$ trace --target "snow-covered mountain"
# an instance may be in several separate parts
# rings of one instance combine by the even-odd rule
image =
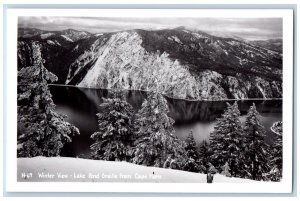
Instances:
[[[282,39],[270,39],[268,40],[260,40],[248,41],[248,43],[249,43],[256,46],[268,49],[275,51],[279,52],[277,53],[282,53],[283,44]]]
[[[50,31],[42,30],[34,28],[19,28],[18,31],[18,38],[22,39],[27,38],[34,39],[38,40],[39,38],[42,39],[46,39],[52,36],[60,37],[58,36],[60,36],[64,38],[73,42],[82,39],[90,37],[92,34],[88,32],[84,31],[78,31],[73,29],[69,29],[61,31]]]
[[[32,37],[28,37],[30,31],[19,35],[18,48],[18,68],[31,64],[30,50],[32,41],[39,41],[45,61],[45,66],[59,77],[59,83],[91,88],[116,88],[137,90],[154,91],[160,92],[171,97],[187,99],[204,100],[240,99],[257,98],[282,98],[282,57],[280,53],[231,38],[224,38],[215,36],[199,31],[188,30],[184,28],[180,28],[151,31],[141,30],[133,30],[110,33],[94,34],[72,30],[57,32],[33,31]]]
[[[67,74],[70,63],[78,57],[82,52],[75,53],[76,51],[71,52],[71,50],[75,48],[77,43],[83,40],[87,39],[93,35],[89,33],[82,31],[78,31],[70,29],[62,31],[48,31],[36,29],[26,28],[19,28],[18,33],[18,69],[28,66],[32,65],[33,60],[32,57],[32,43],[35,41],[39,43],[42,54],[45,61],[45,67],[52,72],[57,75],[59,79],[58,82],[60,83],[64,83],[66,79]]]
[[[92,35],[88,32],[84,31],[79,31],[72,29],[68,29],[63,31],[62,30],[61,35],[64,37],[69,39],[74,42],[75,41],[76,41],[90,37]]]

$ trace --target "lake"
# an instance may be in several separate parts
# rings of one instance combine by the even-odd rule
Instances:
[[[50,90],[53,96],[53,100],[56,105],[56,111],[68,115],[67,121],[73,124],[79,129],[81,134],[74,137],[71,143],[67,143],[64,147],[61,154],[62,156],[75,157],[85,157],[89,155],[90,151],[90,145],[94,142],[90,137],[94,132],[98,130],[98,126],[96,113],[100,111],[99,106],[102,102],[102,97],[107,97],[111,91],[103,89],[93,89],[51,85]],[[192,129],[197,144],[204,140],[208,140],[210,134],[213,130],[216,120],[223,112],[227,107],[226,102],[232,103],[235,101],[191,101],[175,99],[166,97],[170,111],[168,115],[175,120],[174,129],[175,127],[175,134],[184,141]],[[241,121],[245,122],[245,116],[249,108],[254,102],[260,115],[261,122],[265,127],[267,131],[266,142],[270,144],[273,142],[275,136],[270,129],[270,128],[274,122],[282,120],[282,100],[245,100],[241,101],[238,101],[239,108],[241,112]],[[146,92],[138,91],[123,91],[127,100],[133,107],[135,111],[139,110],[143,101],[146,96]]]

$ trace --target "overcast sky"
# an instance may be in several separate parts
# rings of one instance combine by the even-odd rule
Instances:
[[[44,17],[19,17],[19,27],[36,28],[44,30],[62,30],[71,28],[73,29],[95,33],[112,32],[133,29],[152,29],[173,28],[181,26],[184,26],[189,29],[196,29],[208,32],[216,35],[225,36],[235,35],[248,40],[255,40],[275,38],[282,38],[282,18],[126,18],[80,17]]]

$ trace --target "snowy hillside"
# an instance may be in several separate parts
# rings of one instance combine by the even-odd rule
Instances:
[[[118,162],[73,158],[55,157],[51,158],[41,157],[35,157],[33,158],[18,158],[18,181],[45,181],[50,182],[59,181],[98,182],[158,182],[165,183],[169,182],[194,183],[206,183],[206,175],[204,174],[168,169],[149,167],[137,165],[125,162]],[[231,178],[216,174],[214,177],[214,183],[220,183],[224,182],[229,183],[240,183],[259,182],[254,180],[235,178]]]
[[[261,98],[282,98],[282,55],[277,52],[246,43],[232,38],[218,37],[199,31],[193,31],[182,28],[166,29],[154,31],[134,30],[110,33],[92,34],[85,32],[73,30],[67,30],[59,32],[48,32],[40,30],[19,30],[18,53],[18,68],[32,64],[32,56],[30,55],[32,42],[36,41],[40,43],[42,54],[45,60],[45,67],[59,77],[59,83],[91,88],[118,88],[132,90],[155,91],[162,93],[171,97],[195,100],[215,100]]]
[[[247,42],[253,45],[267,49],[275,51],[282,54],[282,50],[283,46],[282,46],[283,44],[282,39],[272,39],[268,40],[261,40],[249,41]]]
[[[190,61],[185,62],[179,57],[173,56],[174,52],[167,49],[163,51],[151,51],[145,44],[145,39],[141,33],[137,31],[131,31],[129,32],[120,32],[112,35],[107,42],[103,46],[97,47],[98,41],[95,42],[93,48],[81,55],[71,66],[66,84],[70,84],[72,79],[81,73],[82,80],[72,84],[82,87],[95,88],[118,88],[136,90],[153,91],[157,91],[172,97],[178,98],[202,100],[242,99],[253,98],[277,98],[281,96],[281,87],[279,82],[263,79],[257,75],[256,66],[246,74],[229,75],[225,68],[221,70],[208,68],[196,72]],[[225,41],[217,40],[210,43],[207,48],[201,51],[208,51],[208,48],[214,48],[209,52],[212,62],[218,60],[218,54],[223,54],[223,57],[228,57],[232,47],[227,50],[228,46],[238,47],[244,45],[243,49],[250,57],[242,58],[235,56],[227,60],[231,62],[238,57],[238,65],[240,65],[241,71],[249,71],[248,67],[249,63],[254,63],[253,58],[269,60],[265,52],[261,52],[255,48],[236,41]],[[167,37],[167,43],[170,45],[184,46],[188,42],[183,42],[176,36]],[[193,33],[192,39],[197,40],[210,40],[207,35]],[[103,40],[104,36],[97,40]],[[201,56],[202,52],[197,53]],[[87,72],[85,75],[81,72]],[[218,65],[216,64],[207,64],[210,65]]]

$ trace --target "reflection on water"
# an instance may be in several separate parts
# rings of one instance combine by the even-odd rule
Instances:
[[[62,152],[62,155],[72,157],[80,155],[84,156],[90,153],[89,146],[94,142],[90,139],[90,135],[98,129],[96,113],[100,111],[99,105],[102,103],[102,97],[108,97],[110,91],[102,89],[91,89],[60,86],[50,86],[50,88],[57,111],[68,115],[68,121],[79,128],[81,135],[74,137],[72,143],[67,143]],[[198,145],[203,140],[209,140],[209,135],[213,130],[216,118],[220,117],[226,107],[226,102],[233,103],[233,101],[190,101],[167,98],[170,111],[168,115],[176,121],[174,125],[176,134],[179,138],[185,140],[191,130],[193,131],[195,139]],[[267,133],[266,142],[271,143],[274,138],[274,134],[271,132],[270,128],[274,122],[282,119],[282,100],[251,100],[247,101],[237,101],[242,115],[240,120],[244,123],[246,114],[253,101],[256,105],[257,109],[260,113],[261,122],[266,127]],[[146,92],[136,91],[123,91],[127,100],[137,112],[139,110],[144,99],[147,97]]]

